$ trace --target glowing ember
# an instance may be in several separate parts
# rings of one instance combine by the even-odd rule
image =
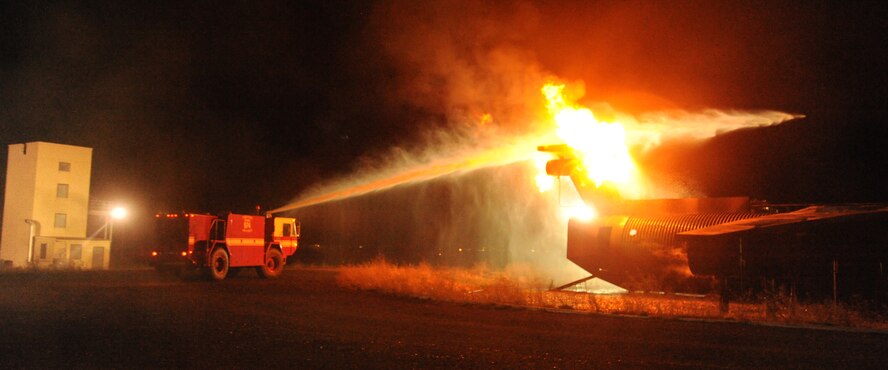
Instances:
[[[493,122],[493,118],[491,114],[489,113],[485,113],[480,117],[479,124],[483,126],[489,124]]]

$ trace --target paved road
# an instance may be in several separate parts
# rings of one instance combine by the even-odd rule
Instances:
[[[246,368],[259,367],[318,368],[504,368],[870,368],[884,368],[888,355],[888,335],[882,334],[767,327],[729,323],[713,323],[556,313],[518,309],[436,302],[346,290],[335,285],[335,270],[289,268],[278,281],[259,280],[253,273],[219,283],[200,281],[185,282],[147,270],[92,273],[0,274],[0,368],[94,367],[133,367]]]

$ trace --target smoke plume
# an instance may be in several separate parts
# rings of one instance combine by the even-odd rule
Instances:
[[[531,160],[537,145],[554,144],[552,122],[546,117],[545,104],[539,89],[548,81],[567,82],[567,95],[579,102],[587,90],[582,81],[563,81],[543,67],[528,44],[530,38],[538,38],[539,11],[525,2],[487,3],[467,1],[423,3],[392,1],[375,7],[367,32],[391,73],[386,96],[387,104],[428,113],[414,124],[427,133],[420,142],[398,144],[386,154],[365,157],[353,175],[319,185],[272,212],[296,211],[306,225],[308,239],[316,228],[318,243],[336,244],[339,249],[371,249],[380,253],[408,255],[407,260],[429,260],[444,263],[486,262],[500,267],[517,264],[530,264],[545,278],[558,282],[581,277],[584,272],[566,259],[566,220],[559,211],[563,201],[558,192],[539,193],[533,180],[536,171]],[[755,112],[707,110],[696,112],[677,110],[631,114],[620,112],[604,102],[588,103],[602,119],[624,123],[630,145],[643,152],[670,140],[700,140],[734,129],[772,125],[791,119],[795,116],[773,111]],[[670,189],[645,192],[636,196],[688,193],[669,184]],[[332,223],[314,222],[312,217],[337,219]]]

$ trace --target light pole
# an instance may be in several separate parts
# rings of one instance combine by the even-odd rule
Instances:
[[[33,263],[34,245],[34,239],[36,235],[35,229],[39,228],[39,222],[35,220],[31,219],[25,219],[25,222],[29,224],[29,247],[28,262],[29,264]]]
[[[110,218],[108,222],[108,238],[110,244],[113,237],[113,230],[114,220],[121,220],[127,217],[128,213],[125,207],[119,206],[115,206],[109,213]]]

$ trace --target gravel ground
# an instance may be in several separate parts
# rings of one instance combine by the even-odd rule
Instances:
[[[297,368],[691,368],[884,368],[888,356],[888,334],[759,326],[735,323],[720,323],[549,312],[497,306],[459,304],[389,296],[373,292],[353,291],[335,285],[336,269],[288,268],[279,280],[261,280],[252,271],[224,282],[184,281],[147,270],[0,274],[0,368],[131,368],[135,367],[220,368],[282,367]]]

